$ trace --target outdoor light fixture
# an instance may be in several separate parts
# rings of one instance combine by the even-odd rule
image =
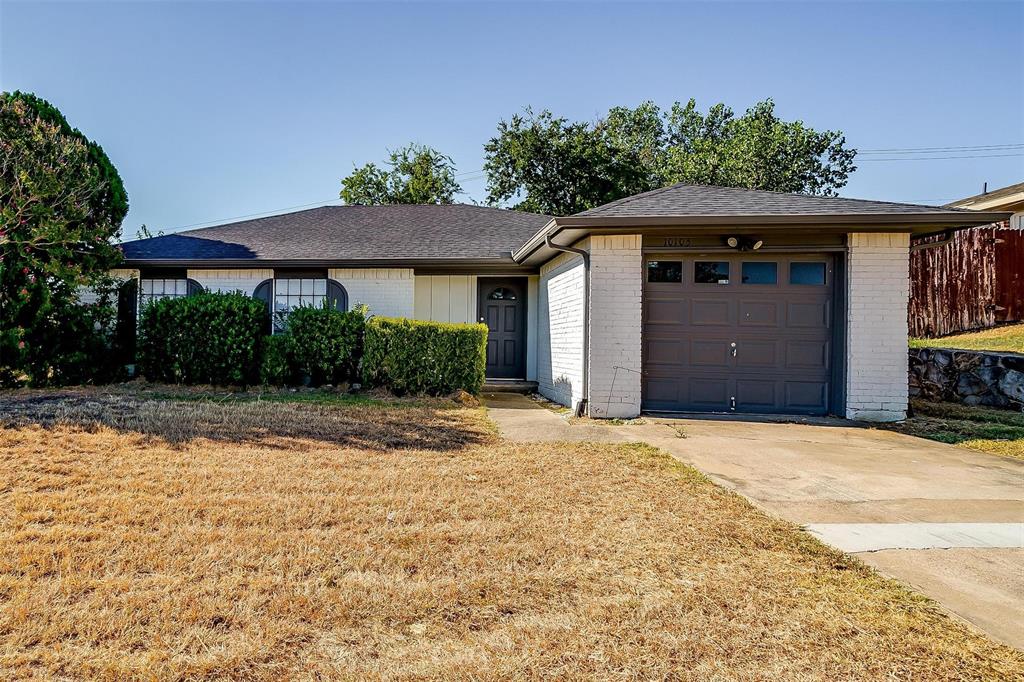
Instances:
[[[760,239],[745,237],[729,236],[724,242],[731,248],[737,249],[741,251],[754,250],[758,250],[763,247],[764,241]]]

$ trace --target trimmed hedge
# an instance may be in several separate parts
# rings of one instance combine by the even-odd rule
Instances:
[[[284,386],[299,383],[295,366],[295,362],[292,352],[292,340],[289,334],[279,334],[265,339],[260,366],[259,375],[261,384],[271,386]]]
[[[204,293],[181,298],[168,298],[155,301],[142,308],[139,321],[138,362],[141,373],[150,380],[184,384],[205,383],[227,385],[245,385],[255,383],[259,378],[263,347],[269,331],[270,321],[265,303],[240,293]]]
[[[291,354],[298,372],[309,377],[313,385],[328,383],[338,384],[356,377],[363,350],[363,340],[367,314],[366,306],[358,306],[347,312],[337,310],[325,301],[322,307],[300,307],[291,311],[287,318],[287,328],[291,341]]]
[[[396,394],[423,393],[434,395],[445,394],[460,389],[476,394],[483,387],[486,365],[487,326],[482,324],[458,324],[418,321],[396,318],[371,318],[366,325],[363,362],[364,381],[371,385],[386,387]]]

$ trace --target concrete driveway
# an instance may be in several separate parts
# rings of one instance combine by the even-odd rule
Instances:
[[[643,418],[644,423],[613,426],[590,423],[570,424],[566,419],[523,396],[497,395],[487,399],[488,410],[506,438],[523,441],[556,440],[642,441],[661,448],[770,513],[801,525],[824,541],[854,555],[885,574],[904,581],[1000,641],[1024,648],[1024,462],[835,420],[815,420],[811,423],[780,423],[732,420]]]

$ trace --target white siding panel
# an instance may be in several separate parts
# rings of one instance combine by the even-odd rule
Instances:
[[[432,276],[431,281],[431,319],[440,322],[451,322],[450,307],[450,276]]]
[[[422,275],[415,278],[415,319],[446,322],[467,323],[476,322],[476,299],[477,275],[442,275],[428,276]]]

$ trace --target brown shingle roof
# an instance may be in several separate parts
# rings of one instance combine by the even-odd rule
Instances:
[[[736,215],[826,215],[917,214],[931,212],[948,212],[952,209],[919,205],[833,197],[826,197],[767,191],[679,183],[670,186],[625,198],[576,214],[578,216],[613,217],[725,216]]]
[[[365,260],[498,259],[511,261],[510,253],[537,232],[550,218],[542,215],[471,205],[328,206],[128,242],[122,245],[127,260],[264,260],[277,261],[310,260],[324,261]]]

